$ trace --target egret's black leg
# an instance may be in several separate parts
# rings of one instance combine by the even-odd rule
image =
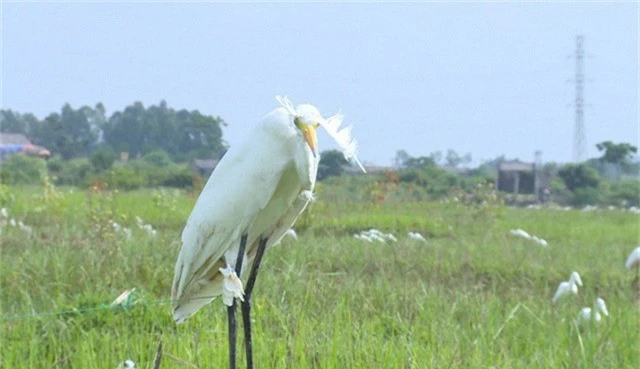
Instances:
[[[244,290],[244,300],[241,304],[245,339],[245,347],[246,353],[247,369],[253,369],[252,348],[251,322],[250,318],[251,304],[251,296],[262,258],[266,248],[267,238],[262,238],[259,244],[247,284]]]
[[[228,314],[229,344],[229,353],[230,369],[236,369],[236,348],[237,326],[236,312],[237,308],[237,300],[234,298],[231,306],[227,307]],[[235,271],[238,277],[240,277],[243,260],[247,241],[247,233],[241,236],[240,245],[235,267]]]

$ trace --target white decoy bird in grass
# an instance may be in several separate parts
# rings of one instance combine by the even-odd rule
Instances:
[[[176,263],[172,289],[173,319],[180,324],[218,296],[223,295],[228,314],[230,367],[235,369],[236,353],[236,317],[237,299],[241,299],[241,306],[245,336],[245,346],[248,368],[253,368],[250,309],[252,292],[264,251],[278,243],[312,199],[319,159],[316,134],[316,128],[321,125],[339,145],[347,159],[352,159],[364,170],[356,156],[356,143],[351,137],[350,127],[340,129],[343,119],[340,113],[325,120],[315,106],[304,104],[296,107],[286,98],[277,97],[281,106],[266,115],[258,126],[246,129],[249,133],[244,144],[232,146],[220,161],[208,180],[194,207],[182,233],[182,247]],[[238,276],[244,276],[249,272],[245,288]]]
[[[629,255],[625,263],[625,267],[628,269],[638,268],[640,271],[640,246],[634,249]]]
[[[374,240],[380,242],[385,242],[388,240],[393,242],[397,242],[397,239],[393,234],[389,233],[385,233],[373,228],[371,229],[366,231],[362,231],[360,234],[361,238],[363,236],[373,241]]]
[[[362,234],[354,234],[353,237],[358,240],[362,240],[371,243],[372,241],[370,237],[366,235]]]
[[[580,276],[576,271],[572,272],[568,281],[564,281],[560,283],[551,301],[555,304],[559,299],[571,294],[576,295],[578,294],[578,286],[583,286]]]
[[[600,322],[602,318],[600,312],[607,317],[609,314],[605,302],[602,298],[597,298],[594,304],[593,308],[589,307],[582,308],[579,314],[577,319],[577,323],[583,323],[587,322],[592,321]]]
[[[291,228],[285,232],[285,236],[288,236],[292,238],[297,241],[298,239],[297,233],[296,233],[294,229]]]
[[[420,233],[416,232],[409,232],[408,235],[411,239],[423,242],[426,242],[426,240]]]
[[[376,234],[371,234],[367,236],[373,241],[376,241],[384,243],[385,241],[385,239],[380,236]]]
[[[513,230],[514,229],[510,230],[510,233],[515,236],[520,237],[527,239],[531,239],[532,238],[530,234],[525,231],[521,229],[517,229]]]
[[[116,369],[135,369],[136,367],[136,366],[135,362],[129,359],[126,360],[120,363]]]
[[[397,242],[398,241],[396,237],[393,234],[389,233],[384,235],[384,238],[393,242]]]
[[[548,244],[546,240],[541,238],[535,237],[537,236],[533,236],[532,235],[531,240],[540,245],[545,247],[549,245]]]

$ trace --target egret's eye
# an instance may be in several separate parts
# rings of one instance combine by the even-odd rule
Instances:
[[[302,129],[302,124],[301,120],[299,116],[295,116],[294,119],[294,123],[297,128]]]

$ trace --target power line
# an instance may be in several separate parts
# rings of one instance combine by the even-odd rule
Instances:
[[[575,81],[575,93],[576,93],[574,105],[575,109],[575,118],[573,144],[573,159],[575,162],[579,162],[583,161],[586,155],[586,143],[584,121],[584,46],[584,36],[579,34],[576,38],[576,43],[575,58],[576,62]]]

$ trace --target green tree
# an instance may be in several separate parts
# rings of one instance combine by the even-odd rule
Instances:
[[[344,166],[348,164],[347,160],[345,159],[343,154],[339,151],[335,150],[328,150],[322,152],[320,161],[318,167],[317,179],[320,180],[333,176],[339,176],[343,174],[344,170]]]
[[[12,110],[0,110],[0,132],[7,133],[25,134],[27,137],[31,136],[33,130],[37,128],[39,121],[34,115],[29,113],[25,114],[21,114],[17,112],[13,112]]]
[[[601,178],[596,170],[585,164],[567,164],[559,169],[558,176],[564,181],[566,188],[573,192],[574,192],[578,189],[591,188],[597,188],[601,182]]]
[[[638,151],[638,148],[628,143],[620,143],[616,144],[610,141],[605,141],[597,144],[596,146],[599,151],[604,153],[600,159],[601,161],[612,164],[616,169],[616,178],[620,179],[621,170],[622,166]]]
[[[442,152],[440,151],[434,151],[436,152],[432,152],[429,156],[429,158],[431,158],[436,165],[439,165],[443,157]]]
[[[84,156],[88,155],[92,147],[96,145],[100,133],[98,129],[92,128],[89,117],[93,114],[91,108],[85,106],[75,111],[69,104],[65,104],[62,109],[60,114],[56,113],[52,113],[41,122],[32,124],[30,131],[29,138],[35,143],[51,150],[55,153],[59,153],[65,159]]]
[[[407,162],[411,157],[405,150],[398,150],[394,159],[394,162],[395,166],[400,167],[405,167]]]
[[[131,158],[138,156],[136,154],[142,154],[142,145],[146,142],[144,131],[145,108],[141,102],[136,102],[132,105],[128,106],[121,112],[114,112],[104,125],[103,131],[103,135],[105,142],[114,148],[117,152],[129,152]]]
[[[449,149],[445,158],[445,166],[449,168],[457,168],[460,164],[464,165],[468,165],[472,161],[471,153],[467,153],[461,156],[453,150]]]
[[[218,117],[205,116],[198,111],[176,110],[168,107],[166,101],[161,101],[159,105],[154,105],[146,109],[139,101],[125,108],[123,112],[115,112],[104,124],[104,141],[119,151],[126,151],[130,153],[130,157],[136,157],[150,152],[157,149],[162,149],[171,156],[174,161],[188,160],[196,157],[207,158],[219,158],[226,151],[226,146],[222,138],[222,131],[221,126],[225,125],[224,121]]]
[[[401,167],[414,169],[423,168],[430,166],[436,165],[435,161],[432,154],[428,157],[420,156],[422,157],[413,157],[408,154],[405,150],[399,150],[396,154],[394,161],[396,165]]]

